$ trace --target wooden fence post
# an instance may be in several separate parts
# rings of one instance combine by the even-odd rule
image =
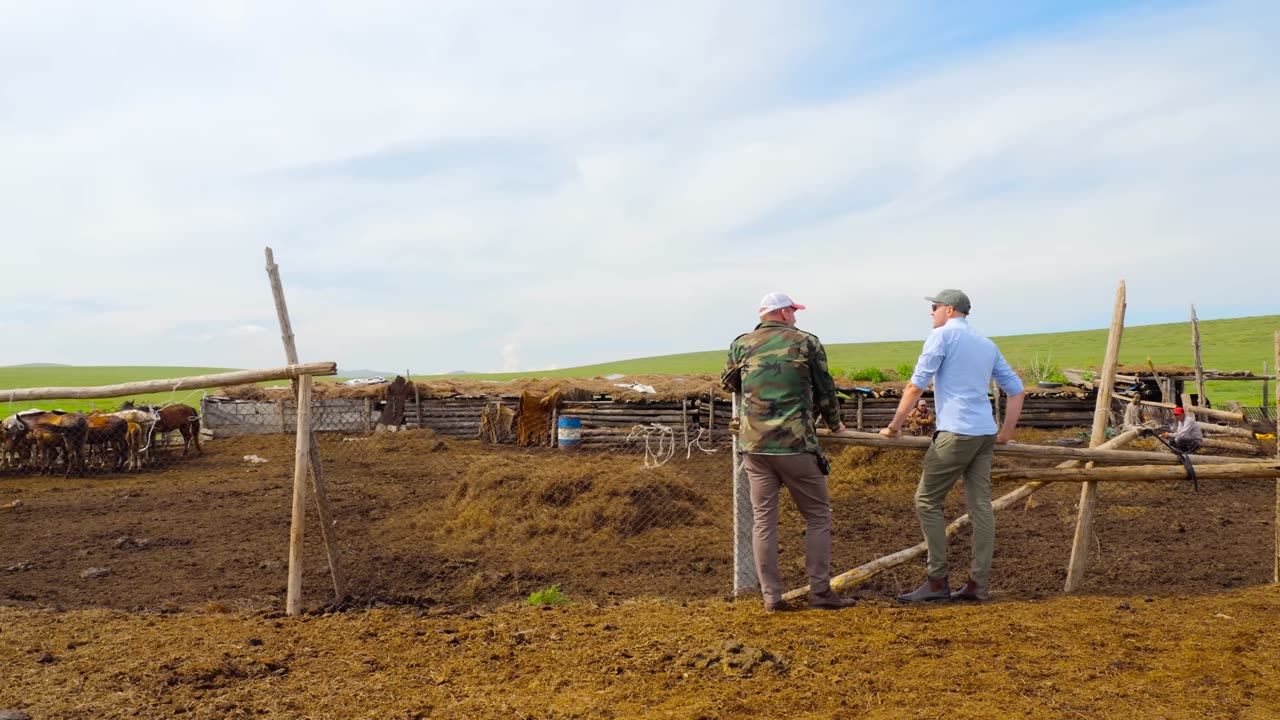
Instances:
[[[683,439],[685,448],[688,449],[689,443],[688,412],[688,398],[682,398],[682,407],[681,414],[683,433]]]
[[[732,494],[734,506],[733,517],[734,534],[733,573],[733,592],[735,596],[759,587],[759,580],[755,568],[752,538],[752,531],[754,522],[753,507],[750,495],[750,483],[744,467],[744,454],[740,451],[738,439],[735,433],[731,433],[729,438],[732,448]],[[731,396],[731,416],[741,422],[739,409],[740,395],[734,392]]]
[[[346,595],[345,580],[341,570],[335,525],[327,493],[327,486],[318,447],[310,421],[310,377],[306,376],[308,389],[305,404],[300,395],[302,382],[295,380],[292,384],[295,397],[298,402],[298,414],[301,419],[304,404],[306,406],[307,428],[307,452],[304,465],[309,466],[323,536],[329,563],[336,602],[341,601]],[[267,270],[279,321],[286,358],[292,365],[297,363],[297,352],[278,267],[274,262],[272,249],[268,246],[265,250]],[[297,431],[301,434],[301,422]]]
[[[307,487],[306,483],[311,435],[310,411],[312,388],[312,377],[304,376],[298,383],[297,421],[292,503],[286,609],[287,615],[295,616],[301,613],[303,562],[303,546]]]
[[[1277,479],[1276,486],[1275,515],[1273,521],[1275,540],[1274,546],[1273,583],[1280,584],[1280,479]],[[1276,331],[1274,338],[1275,352],[1275,368],[1277,372],[1277,429],[1276,436],[1277,456],[1280,457],[1280,331]]]
[[[1268,361],[1263,361],[1263,373],[1264,378],[1262,382],[1262,390],[1261,405],[1265,417],[1266,410],[1270,404],[1269,393],[1269,385],[1270,381],[1264,377],[1269,374],[1268,365]]]
[[[1117,290],[1105,358],[1099,385],[1090,443],[1090,447],[1098,447],[1106,441],[1105,433],[1110,416],[1110,408],[1125,316],[1126,302],[1125,284],[1122,279]],[[1089,541],[1097,489],[1096,481],[1083,482],[1077,521],[1065,587],[1065,592],[1072,592],[1079,588],[1088,559]]]
[[[1197,318],[1194,305],[1191,305],[1191,312],[1192,342],[1194,357],[1194,365],[1198,400],[1197,405],[1204,407],[1210,407],[1205,395],[1203,366],[1201,360],[1200,337]]]

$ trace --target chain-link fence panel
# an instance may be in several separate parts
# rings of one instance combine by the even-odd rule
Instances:
[[[557,403],[532,445],[520,444],[518,422],[507,425],[491,399],[426,399],[406,405],[401,423],[381,424],[386,408],[377,399],[326,397],[312,404],[316,452],[328,493],[347,597],[335,598],[326,549],[311,499],[304,548],[304,606],[404,603],[488,606],[518,600],[555,585],[569,598],[600,600],[648,596],[683,599],[728,596],[733,588],[734,512],[728,402],[706,400],[644,409],[626,404]],[[0,511],[7,541],[0,549],[0,601],[67,607],[282,609],[286,582],[297,409],[285,391],[277,400],[207,399],[175,414],[200,428],[185,442],[180,428],[145,433],[141,469],[131,468],[127,417],[125,446],[89,439],[89,414],[83,415],[85,445],[80,459],[65,444],[77,430],[52,431],[56,415],[27,427],[28,416],[6,419],[6,464],[0,472]],[[1171,583],[1202,590],[1268,580],[1275,484],[1270,481],[1204,481],[1198,491],[1185,482],[1105,483],[1099,487],[1085,591],[1159,593]],[[830,490],[833,514],[833,572],[839,573],[921,542],[912,499],[923,455],[917,451],[830,445]],[[1081,485],[1056,482],[997,515],[996,591],[1030,596],[1060,593],[1070,552]],[[804,586],[803,525],[790,500],[784,498],[780,530],[782,571],[788,588]],[[854,593],[880,599],[914,587],[923,575],[923,557],[878,575]],[[1026,428],[1018,441],[1042,444],[1082,443],[1087,429]],[[963,530],[950,543],[954,581],[962,580],[968,564],[969,534]],[[965,513],[963,492],[956,487],[946,502],[949,520]],[[1057,464],[996,456],[996,469]],[[501,432],[482,440],[486,408]],[[994,497],[1013,490],[1014,484],[996,483]],[[1262,440],[1264,455],[1274,453],[1274,441]],[[133,408],[160,416],[164,409]]]
[[[483,404],[444,399],[408,405],[402,424],[382,425],[383,402],[359,397],[315,399],[311,409],[314,442],[332,516],[346,597],[335,598],[328,554],[316,521],[316,501],[309,498],[304,547],[303,606],[366,606],[380,603],[489,606],[522,599],[554,585],[569,598],[600,600],[647,596],[689,599],[729,594],[731,584],[731,452],[726,429],[701,433],[691,405],[687,441],[684,423],[601,423],[581,416],[582,443],[561,445],[555,424],[544,428],[535,445],[480,440]],[[282,609],[287,575],[297,409],[286,392],[276,400],[209,398],[187,415],[203,436],[198,450],[193,440],[184,455],[179,431],[168,444],[156,433],[141,471],[117,470],[115,449],[87,451],[82,476],[78,464],[66,478],[67,458],[50,449],[50,474],[40,475],[28,451],[0,474],[0,492],[16,505],[1,518],[11,539],[0,552],[0,590],[0,601],[71,606]],[[596,441],[602,428],[611,428],[609,442]]]

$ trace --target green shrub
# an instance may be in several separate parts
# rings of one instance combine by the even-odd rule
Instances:
[[[862,368],[857,370],[852,371],[849,376],[851,380],[859,381],[878,382],[885,382],[885,373],[879,368]]]
[[[560,586],[557,584],[543,590],[531,593],[525,604],[536,606],[551,606],[563,604],[570,602],[569,597],[561,592]]]
[[[914,372],[914,368],[913,364],[903,363],[896,366],[896,371],[900,379],[907,380],[911,377]]]

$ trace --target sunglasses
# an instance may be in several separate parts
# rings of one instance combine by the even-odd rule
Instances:
[[[931,312],[936,312],[936,311],[939,307],[943,307],[944,306],[940,303],[933,303],[931,306]]]

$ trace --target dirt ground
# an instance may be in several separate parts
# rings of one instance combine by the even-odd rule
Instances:
[[[34,717],[635,717],[730,717],[777,714],[900,717],[1280,717],[1280,695],[1272,682],[1280,657],[1273,627],[1280,601],[1271,580],[1276,492],[1273,481],[1205,481],[1197,493],[1186,483],[1116,484],[1101,487],[1089,571],[1080,596],[1061,596],[1079,485],[1053,485],[998,517],[994,604],[898,609],[890,598],[920,582],[920,562],[900,567],[855,590],[860,606],[840,613],[799,612],[764,615],[756,598],[730,601],[732,509],[728,449],[645,469],[640,454],[581,454],[488,447],[413,432],[365,437],[323,436],[321,447],[350,596],[334,598],[314,513],[306,537],[305,618],[283,619],[293,454],[291,437],[259,436],[209,442],[204,453],[159,471],[65,480],[0,473],[0,504],[22,502],[0,516],[0,708],[23,709]],[[833,456],[834,569],[837,573],[920,541],[910,499],[920,454],[847,447]],[[789,585],[804,584],[799,518],[789,509],[783,516],[783,570]],[[556,583],[573,602],[550,610],[519,605],[521,599]],[[952,580],[965,578],[967,534],[952,544]],[[1021,442],[1043,442],[1072,432],[1022,431]],[[964,512],[958,489],[947,516]]]

